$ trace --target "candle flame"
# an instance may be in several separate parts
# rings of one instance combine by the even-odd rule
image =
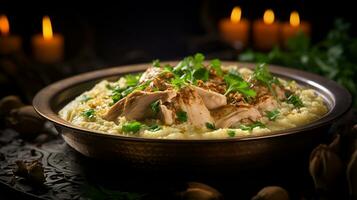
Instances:
[[[7,16],[5,15],[1,15],[0,18],[0,33],[5,36],[9,34],[10,30],[9,22]]]
[[[269,9],[268,9],[264,12],[263,19],[264,23],[266,24],[270,24],[274,23],[275,16],[273,10]]]
[[[43,35],[44,39],[46,39],[47,40],[52,38],[53,36],[53,34],[51,22],[49,16],[44,16],[42,22]]]
[[[230,18],[232,22],[237,23],[241,20],[241,12],[242,14],[241,9],[239,6],[235,6],[237,7],[234,7],[231,13],[231,17]]]
[[[291,11],[290,18],[290,25],[293,26],[299,26],[300,22],[300,18],[298,13],[297,11],[293,11],[292,13]]]

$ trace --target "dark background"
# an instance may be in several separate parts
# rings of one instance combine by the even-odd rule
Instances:
[[[29,103],[39,89],[57,80],[83,72],[113,66],[146,62],[150,62],[154,59],[167,60],[180,59],[185,56],[199,52],[203,53],[209,58],[219,58],[225,60],[236,60],[238,53],[232,47],[221,40],[218,33],[217,26],[220,19],[230,16],[231,11],[234,6],[241,6],[243,13],[243,17],[251,21],[262,18],[263,12],[269,8],[273,9],[277,20],[281,22],[288,22],[291,10],[298,10],[301,20],[310,22],[312,27],[311,42],[316,43],[324,38],[333,25],[335,19],[340,18],[351,24],[351,35],[356,37],[357,29],[355,17],[356,10],[352,2],[347,0],[331,1],[246,0],[240,1],[199,0],[195,1],[140,1],[136,0],[111,2],[107,1],[22,1],[18,0],[0,1],[0,14],[5,14],[9,17],[11,33],[22,36],[24,53],[18,58],[0,56],[1,64],[8,63],[1,68],[15,68],[16,73],[11,75],[5,74],[6,80],[0,83],[1,88],[0,97],[12,94],[18,95]],[[42,19],[43,15],[50,15],[54,32],[62,34],[65,39],[65,61],[54,66],[43,66],[33,60],[30,42],[33,35],[41,33],[42,29]],[[252,45],[248,45],[248,50]]]
[[[23,38],[24,57],[0,57],[0,61],[13,61],[16,74],[5,74],[7,79],[0,83],[0,97],[12,94],[18,95],[25,103],[30,104],[33,96],[40,89],[52,82],[79,73],[105,67],[143,62],[149,62],[156,58],[163,60],[175,60],[200,51],[211,58],[216,57],[223,59],[237,59],[237,52],[228,45],[220,40],[217,30],[218,20],[229,16],[233,7],[239,5],[243,10],[243,17],[251,21],[261,18],[266,8],[273,8],[277,20],[287,23],[291,10],[297,10],[302,20],[310,22],[312,26],[312,42],[316,43],[323,39],[332,27],[335,19],[340,18],[351,23],[351,35],[357,37],[356,10],[353,1],[345,0],[334,1],[282,0],[244,0],[240,1],[224,0],[213,0],[181,1],[177,0],[161,1],[140,1],[136,0],[111,2],[99,0],[95,1],[52,1],[14,0],[4,1],[0,0],[0,14],[6,14],[10,21],[11,33],[19,35]],[[65,39],[65,61],[54,66],[42,66],[32,60],[30,41],[32,36],[41,32],[41,22],[43,15],[50,15],[54,31],[63,35]],[[301,174],[288,172],[294,176],[306,179]],[[301,183],[289,182],[291,187]],[[240,188],[235,186],[233,181],[231,187]],[[242,188],[241,190],[236,192],[246,192]],[[228,188],[219,188],[223,191]],[[11,198],[17,198],[11,194]]]
[[[183,1],[117,1],[113,2],[105,1],[37,1],[25,2],[18,0],[1,2],[0,13],[7,14],[11,23],[11,31],[22,36],[25,42],[25,50],[30,54],[29,42],[32,35],[41,32],[41,20],[43,15],[50,15],[53,25],[54,31],[64,35],[66,42],[66,59],[72,59],[86,52],[90,56],[94,56],[104,65],[113,65],[149,61],[157,57],[162,60],[179,58],[198,51],[216,54],[221,57],[225,57],[221,52],[227,47],[218,40],[217,33],[217,24],[219,19],[229,16],[232,8],[237,5],[241,6],[243,11],[243,17],[251,20],[261,18],[265,9],[270,8],[274,10],[277,20],[288,22],[290,12],[297,9],[302,20],[309,21],[312,25],[312,38],[315,42],[321,40],[332,26],[334,19],[340,17],[353,24],[352,31],[355,36],[356,31],[353,1],[344,0],[334,1],[309,1],[265,0],[221,1],[217,0]]]

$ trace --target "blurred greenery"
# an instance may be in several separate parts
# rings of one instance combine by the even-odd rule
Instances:
[[[337,19],[334,24],[334,28],[328,32],[326,38],[317,44],[311,44],[309,38],[301,32],[287,41],[286,49],[282,49],[277,47],[267,53],[256,52],[251,50],[242,53],[239,57],[239,61],[262,62],[290,67],[312,72],[322,75],[339,83],[349,90],[353,96],[354,106],[357,107],[357,38],[350,37],[349,32],[350,24],[345,22],[341,19]]]

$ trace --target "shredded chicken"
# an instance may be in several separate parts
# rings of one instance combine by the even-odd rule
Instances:
[[[286,98],[285,95],[285,90],[282,86],[278,86],[274,84],[272,85],[274,86],[272,86],[275,92],[278,99],[281,100],[285,99]]]
[[[181,110],[186,112],[187,114],[188,122],[195,126],[200,127],[204,127],[206,123],[214,123],[214,121],[210,113],[199,94],[193,89],[189,87],[185,87],[180,90],[180,97],[178,100],[179,105]]]
[[[159,106],[160,110],[160,116],[161,120],[164,124],[169,125],[173,124],[175,120],[174,117],[174,112],[171,110],[166,107],[168,106],[162,105]],[[161,105],[161,102],[160,103]]]
[[[212,111],[212,115],[216,121],[214,125],[218,128],[227,128],[235,126],[241,123],[243,120],[248,119],[252,121],[257,121],[260,117],[261,119],[261,115],[257,109],[251,106],[245,106],[237,107],[232,105],[229,105],[222,107]]]
[[[166,91],[148,92],[141,91],[137,91],[129,94],[126,98],[122,99],[112,106],[104,117],[105,119],[113,121],[120,115],[125,116],[129,120],[139,120],[144,118],[147,116],[150,104],[158,100],[166,101],[170,101],[172,98],[176,96],[176,92],[171,90]]]
[[[278,107],[278,103],[276,99],[274,97],[267,95],[260,97],[258,102],[255,107],[263,114],[266,112],[264,111],[271,111],[277,108]]]
[[[124,107],[124,106],[126,99],[124,98],[120,100],[113,105],[111,107],[103,117],[105,119],[109,121],[114,121],[118,116],[122,114]]]
[[[242,74],[242,77],[252,85],[249,87],[257,93],[252,98],[246,98],[243,93],[236,91],[225,94],[228,87],[224,76],[218,76],[215,70],[209,69],[210,77],[208,80],[198,80],[195,85],[186,82],[182,85],[176,85],[171,82],[173,78],[180,76],[170,71],[164,74],[162,68],[158,67],[150,67],[141,76],[139,83],[149,82],[148,86],[141,91],[134,92],[119,101],[111,107],[105,116],[105,119],[113,121],[119,116],[125,116],[127,120],[141,120],[148,117],[153,118],[158,118],[163,124],[168,125],[185,122],[177,118],[177,112],[184,112],[187,122],[198,127],[203,127],[208,123],[212,123],[218,128],[225,128],[234,127],[241,124],[257,121],[269,111],[276,109],[279,105],[279,100],[285,99],[285,91],[283,87],[272,83],[271,87],[267,87],[258,81],[251,78],[250,73]],[[160,101],[158,106],[159,112],[155,117],[150,110],[150,104],[158,100]]]
[[[191,86],[200,96],[202,99],[204,103],[209,110],[213,109],[218,108],[227,104],[227,100],[226,96],[216,92],[207,90],[196,86]]]

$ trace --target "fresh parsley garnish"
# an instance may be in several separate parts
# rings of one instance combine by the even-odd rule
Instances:
[[[205,56],[201,53],[196,53],[194,56],[194,60],[195,64],[200,64],[198,65],[203,64],[201,63],[205,60]]]
[[[137,74],[129,74],[124,77],[124,78],[126,82],[126,86],[124,87],[115,86],[115,87],[109,84],[105,85],[108,90],[112,90],[110,97],[111,97],[112,101],[110,104],[110,106],[114,104],[134,91],[141,90],[145,89],[148,85],[150,83],[146,82],[141,84],[139,84],[139,80],[141,76],[141,73]]]
[[[86,110],[81,113],[82,115],[83,116],[87,119],[91,120],[95,118],[95,110],[93,109],[88,109]]]
[[[253,78],[254,78],[261,83],[266,86],[273,95],[276,96],[276,92],[273,90],[272,85],[273,84],[280,85],[280,84],[279,80],[270,73],[265,63],[261,63],[256,66],[253,73]]]
[[[187,85],[187,84],[184,79],[183,79],[179,77],[173,77],[175,78],[171,79],[170,83],[171,81],[171,84],[175,87],[173,88],[179,89],[186,85]]]
[[[132,122],[125,122],[122,127],[122,131],[125,133],[137,133],[141,128],[142,124],[140,122],[134,121],[130,121]]]
[[[207,81],[209,78],[209,71],[205,68],[198,68],[200,69],[193,70],[192,77],[191,76],[191,81],[192,83],[196,83],[197,80]]]
[[[93,99],[93,97],[88,96],[84,94],[83,96],[82,94],[81,101],[82,102],[86,102],[90,100],[91,99]]]
[[[250,83],[247,82],[243,80],[243,78],[236,74],[232,73],[229,73],[224,76],[224,79],[228,87],[226,91],[225,95],[229,94],[231,92],[238,92],[242,94],[246,97],[251,98],[256,96],[256,92],[252,89],[250,87]]]
[[[167,64],[163,67],[163,71],[161,72],[166,73],[172,73],[173,71],[173,67],[171,65]]]
[[[111,105],[115,104],[117,102],[121,99],[123,98],[122,92],[127,89],[125,88],[121,88],[118,86],[113,88],[112,87],[111,97],[112,101]]]
[[[278,116],[279,116],[280,112],[278,109],[275,109],[271,111],[266,111],[266,115],[269,120],[271,121],[275,121]]]
[[[112,101],[111,105],[113,105],[121,99],[122,97],[121,93],[114,93],[111,95]]]
[[[187,113],[184,111],[178,111],[177,113],[176,111],[176,116],[178,120],[178,121],[182,122],[186,122],[187,120]]]
[[[173,68],[164,68],[164,71],[169,72],[170,72],[175,76],[170,80],[171,84],[173,84],[175,88],[180,88],[184,85],[188,83],[192,84],[196,84],[198,80],[207,81],[209,78],[209,71],[203,64],[203,62],[205,58],[203,54],[199,53],[198,53],[193,56],[190,56],[186,57],[181,61]]]
[[[130,94],[131,93],[135,90],[135,87],[128,87],[120,93],[122,97],[123,98]]]
[[[156,59],[152,61],[152,65],[155,67],[159,68],[160,66],[160,60],[158,59]]]
[[[254,128],[258,127],[263,128],[265,127],[265,124],[264,124],[259,121],[257,121],[253,123],[248,125],[242,125],[244,124],[240,125],[239,129],[240,127],[240,129],[245,131],[249,131],[251,132]]]
[[[205,124],[207,128],[212,130],[216,130],[216,128],[214,124],[207,122]]]
[[[135,91],[141,91],[143,90],[149,85],[149,81],[148,81],[144,83],[142,83],[142,84],[131,87],[127,87],[126,89],[121,92],[122,98],[126,97],[126,96]]]
[[[211,63],[211,68],[215,70],[215,71],[218,76],[222,76],[223,74],[223,72],[221,68],[221,61],[218,59],[213,59],[215,60],[211,60],[210,65]]]
[[[270,73],[265,63],[261,63],[256,66],[253,73],[253,77],[257,80],[261,82],[266,85],[273,84],[271,83],[280,84],[279,80]]]
[[[129,74],[125,76],[126,84],[129,87],[136,86],[139,82],[139,80],[141,76],[141,74]]]
[[[236,132],[232,130],[228,130],[227,133],[229,137],[234,137],[236,133]]]
[[[160,102],[160,100],[156,100],[158,101],[154,101],[153,103],[150,104],[151,111],[155,114],[153,115],[157,115],[158,114],[160,110],[159,106]]]
[[[291,104],[295,105],[293,106],[297,108],[304,107],[304,105],[302,101],[299,96],[292,94],[287,98],[287,101],[286,102],[290,104]]]
[[[162,129],[162,127],[156,124],[150,126],[149,125],[148,130],[154,132],[158,131]]]

